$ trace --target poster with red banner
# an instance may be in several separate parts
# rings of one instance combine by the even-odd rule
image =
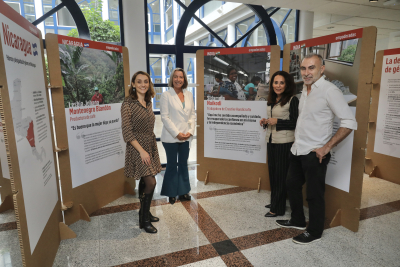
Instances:
[[[4,116],[12,116],[17,152],[18,164],[12,164],[14,174],[19,172],[22,186],[22,191],[24,204],[18,201],[17,206],[24,206],[31,254],[33,253],[44,229],[58,201],[58,194],[53,151],[51,127],[46,94],[46,86],[44,80],[43,60],[41,46],[42,41],[39,30],[2,1],[0,2],[1,46],[3,55],[11,113]],[[9,124],[5,129],[3,124],[3,130],[12,132]],[[15,151],[9,151],[14,155]]]
[[[124,167],[125,144],[123,140],[121,126],[121,104],[125,97],[123,58],[121,46],[58,35],[58,44],[62,78],[69,153],[72,183],[73,189]]]

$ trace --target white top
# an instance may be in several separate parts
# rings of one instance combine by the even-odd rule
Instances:
[[[168,143],[184,142],[175,137],[180,133],[186,134],[188,132],[193,135],[188,139],[189,143],[193,138],[193,136],[196,124],[195,122],[196,118],[193,97],[192,93],[185,89],[183,91],[185,104],[185,108],[173,88],[168,89],[170,90],[164,92],[161,97],[160,103],[160,107],[161,119],[163,123],[163,127],[161,137],[161,141]]]
[[[311,86],[311,90],[308,96],[307,93],[307,88],[304,84],[299,106],[299,115],[296,126],[295,133],[295,141],[290,151],[295,155],[306,155],[315,149],[322,147],[332,138],[333,122],[335,115],[341,120],[340,127],[356,130],[357,128],[357,123],[353,114],[343,96],[342,92],[333,84],[325,80],[323,76]]]
[[[235,81],[235,83],[234,84],[238,92],[238,100],[246,100],[246,97],[244,91],[240,85]]]

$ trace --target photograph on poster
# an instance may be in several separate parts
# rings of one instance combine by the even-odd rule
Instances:
[[[64,98],[64,103],[66,108],[71,106],[76,103],[81,103],[85,104],[89,101],[98,102],[97,104],[102,104],[121,103],[125,97],[125,92],[123,80],[124,75],[122,53],[114,51],[98,50],[84,47],[59,44],[60,61],[62,73]]]
[[[297,89],[297,96],[300,97],[303,85],[300,69],[301,62],[305,55],[312,53],[321,55],[323,57],[325,65],[328,61],[330,65],[335,64],[335,69],[343,66],[352,67],[354,63],[355,58],[358,47],[358,43],[359,39],[352,39],[331,43],[307,47],[303,46],[290,52],[290,59],[289,72],[293,77],[295,81]],[[341,77],[332,72],[332,74],[328,68],[325,74],[325,79],[332,82],[334,84],[340,89],[348,102],[354,101],[356,98],[357,83],[352,84],[342,80]]]
[[[69,151],[72,182],[72,187],[75,188],[124,167],[125,144],[122,137],[121,122],[121,104],[125,97],[124,74],[122,47],[94,42],[85,43],[85,40],[67,37],[59,37],[59,52],[63,87]]]
[[[236,49],[229,49],[204,57],[204,116],[205,120],[204,139],[204,157],[262,163],[266,163],[266,156],[265,131],[259,124],[260,118],[267,118],[267,97],[269,89],[270,54],[265,47],[255,48],[255,50],[262,49],[266,52],[252,52],[250,48],[240,48],[240,52]]]
[[[241,54],[206,56],[204,56],[204,68],[205,99],[211,99],[215,98],[227,100],[241,100],[252,101],[256,100],[265,101],[268,94],[268,89],[270,62],[270,53],[251,53],[247,54]]]

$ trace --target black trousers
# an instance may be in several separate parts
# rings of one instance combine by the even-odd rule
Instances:
[[[279,215],[283,215],[285,213],[286,203],[286,179],[289,166],[289,157],[290,149],[293,143],[274,144],[268,142],[267,145],[268,163],[270,184],[271,188],[271,206],[270,211]]]
[[[320,164],[315,152],[310,152],[309,154],[305,155],[296,156],[290,153],[290,165],[286,181],[287,190],[292,211],[291,216],[291,222],[300,225],[305,225],[306,222],[303,209],[303,203],[302,188],[305,182],[307,182],[306,192],[309,209],[309,223],[307,230],[313,237],[321,237],[324,228],[325,210],[325,202],[324,198],[325,188],[325,181],[327,166],[331,156],[329,152]]]

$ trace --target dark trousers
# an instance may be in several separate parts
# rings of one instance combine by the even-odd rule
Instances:
[[[268,165],[269,171],[269,175],[271,190],[271,206],[270,211],[279,215],[283,215],[285,213],[286,205],[286,179],[288,171],[289,165],[289,157],[290,149],[293,143],[289,143],[277,144],[271,143],[267,143]]]
[[[161,191],[161,195],[171,197],[175,197],[178,195],[183,195],[189,193],[191,189],[190,187],[188,167],[187,163],[189,155],[189,142],[188,141],[181,143],[162,143],[165,149],[167,158],[167,164]]]
[[[288,172],[286,183],[286,186],[292,211],[291,216],[291,221],[293,224],[304,225],[306,224],[303,208],[303,203],[302,188],[305,182],[307,183],[306,190],[308,206],[309,206],[309,223],[307,230],[313,237],[321,237],[324,228],[325,210],[325,202],[324,198],[325,188],[325,181],[327,166],[331,156],[329,152],[320,164],[315,152],[310,152],[309,154],[305,155],[296,156],[290,153],[290,166]]]

